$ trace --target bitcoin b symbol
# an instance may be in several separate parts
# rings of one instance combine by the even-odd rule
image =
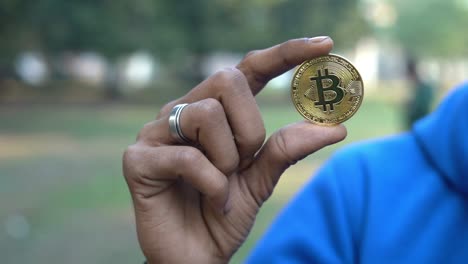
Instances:
[[[329,105],[330,112],[334,110],[334,104],[341,102],[344,96],[344,90],[338,86],[340,81],[338,77],[332,74],[329,74],[328,69],[325,69],[325,73],[324,77],[319,69],[317,72],[318,76],[309,78],[311,81],[315,81],[317,89],[318,101],[315,102],[315,106],[321,106],[324,112],[327,111],[327,105]],[[325,100],[330,98],[325,98],[324,92],[328,91],[332,91],[336,94],[334,98],[330,100]],[[325,80],[329,80],[332,82],[330,86],[324,87],[323,82]]]
[[[331,54],[305,61],[299,66],[294,74],[291,84],[291,95],[295,108],[304,118],[313,123],[321,125],[330,126],[336,125],[347,120],[356,113],[362,103],[364,91],[362,78],[356,68],[347,60],[337,55]]]

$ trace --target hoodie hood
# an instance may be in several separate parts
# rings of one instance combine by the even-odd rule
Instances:
[[[464,194],[464,196],[468,196],[468,83],[466,83],[454,89],[434,112],[414,125],[413,130],[417,140],[429,160],[433,165],[456,189]]]

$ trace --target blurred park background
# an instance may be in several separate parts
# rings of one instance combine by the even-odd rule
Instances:
[[[132,144],[139,129],[156,115],[161,105],[184,94],[198,82],[222,67],[235,65],[247,51],[267,47],[291,38],[328,35],[335,40],[335,53],[345,56],[355,64],[363,76],[365,84],[365,99],[360,111],[347,123],[348,137],[344,142],[314,154],[287,171],[271,199],[264,206],[247,242],[234,257],[232,263],[240,263],[282,207],[336,149],[353,142],[404,131],[405,104],[412,91],[405,74],[405,62],[409,56],[418,59],[417,68],[423,80],[437,88],[433,106],[456,84],[463,81],[468,73],[468,0],[256,0],[182,1],[160,0],[111,1],[59,0],[28,1],[24,0],[1,0],[0,5],[0,263],[141,263],[143,259],[137,243],[130,198],[121,171],[121,156],[127,145]],[[290,101],[289,83],[292,76],[290,72],[273,80],[257,98],[269,133],[288,123],[302,120]]]

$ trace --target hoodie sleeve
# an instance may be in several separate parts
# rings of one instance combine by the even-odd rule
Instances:
[[[365,192],[365,184],[363,174],[359,164],[355,159],[356,155],[342,153],[327,163],[312,180],[289,204],[280,215],[257,245],[247,263],[350,263],[359,262],[359,257],[356,251],[359,238],[358,234],[363,223],[360,216],[364,210],[363,204]]]

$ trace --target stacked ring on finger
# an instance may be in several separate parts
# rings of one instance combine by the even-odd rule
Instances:
[[[175,106],[174,106],[170,113],[169,118],[169,130],[172,137],[181,143],[190,143],[190,141],[182,132],[180,122],[180,116],[182,112],[182,110],[189,104],[179,104]]]

